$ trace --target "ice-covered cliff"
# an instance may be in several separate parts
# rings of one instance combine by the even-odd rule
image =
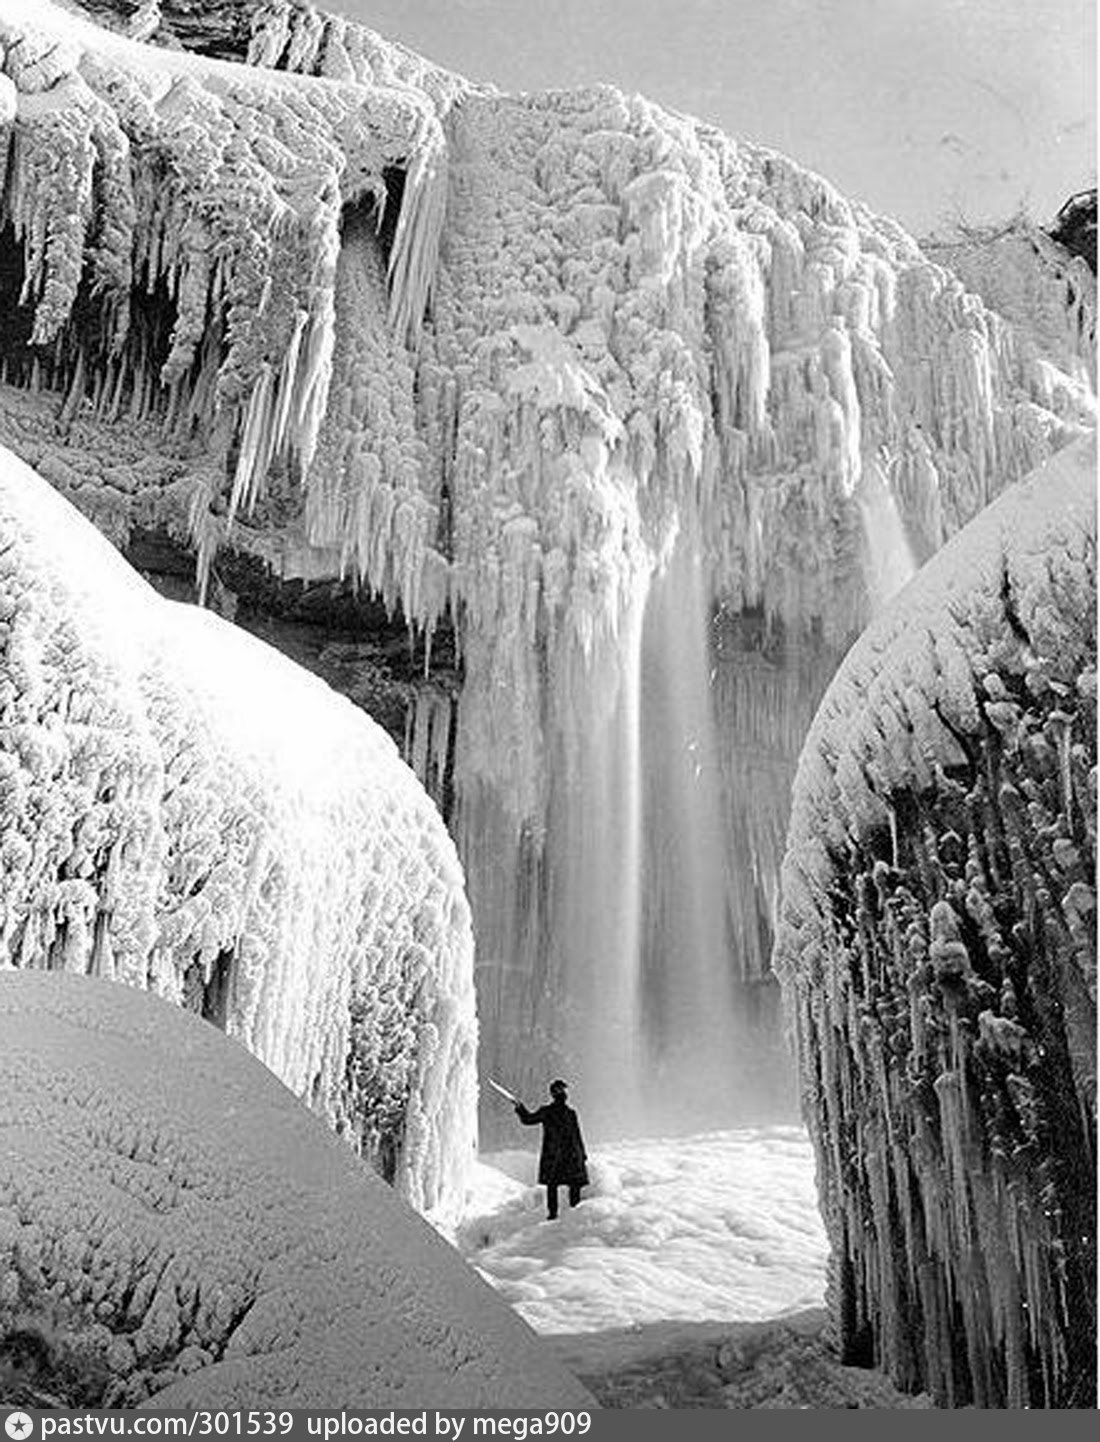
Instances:
[[[351,1139],[418,1209],[445,1212],[459,1204],[476,1141],[476,1033],[471,922],[460,865],[441,818],[390,738],[342,697],[262,643],[207,611],[160,598],[74,508],[10,453],[0,452],[0,966],[92,974],[152,990],[212,1021],[241,1042],[328,1122]]]
[[[592,1408],[586,1390],[545,1351],[525,1323],[389,1188],[367,1170],[255,1059],[207,1025],[147,994],[84,977],[0,972],[0,1282],[0,1403],[37,1407],[260,1408]]]
[[[944,1406],[1085,1408],[1096,1405],[1096,449],[1088,440],[1066,450],[990,506],[932,560],[852,649],[826,694],[799,762],[783,876],[782,921],[775,956],[797,1026],[805,1116],[814,1135],[823,1207],[832,1250],[831,1307],[848,1359],[883,1365],[903,1388],[931,1390]]]
[[[567,1070],[594,1124],[630,1121],[627,1097],[671,1098],[728,1119],[760,1073],[746,1003],[767,971],[790,774],[804,726],[836,661],[875,607],[994,495],[1092,422],[1088,368],[1079,357],[1048,357],[904,235],[785,158],[608,87],[512,97],[469,85],[297,0],[213,5],[208,26],[185,4],[95,4],[154,47],[86,26],[47,3],[0,0],[8,145],[0,224],[0,301],[13,319],[0,344],[0,433],[125,547],[151,531],[194,548],[204,588],[242,556],[285,585],[344,582],[376,596],[425,643],[453,633],[461,684],[421,690],[408,711],[408,753],[448,805],[474,908],[485,1065],[522,1085]]]
[[[1033,347],[1037,359],[1052,362],[1072,371],[1083,365],[1095,388],[1096,354],[1095,190],[1092,194],[1093,242],[1090,261],[1085,243],[1072,228],[1066,236],[1075,245],[1072,251],[1058,241],[1058,224],[1046,231],[1021,215],[1002,225],[970,230],[950,240],[924,242],[926,251],[935,259],[949,266],[982,301],[1017,325]],[[1085,220],[1077,220],[1078,229],[1085,229]],[[1082,198],[1081,210],[1088,209]]]

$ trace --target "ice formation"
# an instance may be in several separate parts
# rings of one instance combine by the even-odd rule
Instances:
[[[1036,357],[1055,362],[1061,369],[1096,382],[1096,277],[1085,256],[1068,251],[1041,228],[1021,217],[1004,226],[965,233],[952,241],[924,242],[930,255],[948,265],[988,305],[1018,325],[1032,338]]]
[[[806,740],[794,789],[776,960],[797,1026],[805,1114],[813,1134],[831,1255],[831,1306],[848,1359],[883,1365],[903,1388],[930,1390],[943,1406],[1083,1408],[1096,1405],[1096,449],[1086,440],[1064,451],[989,507],[933,560],[858,641],[833,681]]]
[[[476,1139],[476,1031],[471,920],[458,858],[439,814],[387,735],[347,701],[275,651],[207,611],[161,599],[75,509],[15,457],[0,449],[0,968],[40,968],[100,976],[150,989],[211,1020],[257,1055],[287,1086],[357,1145],[418,1209],[444,1214],[460,1202]]]
[[[529,1329],[424,1221],[350,1153],[259,1062],[207,1025],[150,995],[83,977],[7,972],[0,975],[0,1154],[0,1320],[6,1401],[49,1407],[248,1408],[585,1408],[594,1405],[584,1388],[541,1347]],[[35,1389],[13,1398],[13,1382]]]
[[[0,408],[7,439],[123,544],[135,524],[191,536],[204,584],[219,553],[247,551],[280,577],[345,578],[376,593],[420,635],[455,628],[462,691],[410,705],[409,752],[431,777],[453,776],[453,826],[474,907],[485,1064],[521,1086],[567,1070],[594,1128],[628,1121],[626,1098],[651,1090],[655,1107],[682,1083],[693,1112],[706,1097],[725,1121],[758,1068],[729,996],[766,976],[793,747],[777,740],[791,696],[810,713],[831,668],[877,604],[999,491],[1092,423],[1088,378],[1004,321],[904,234],[783,157],[608,87],[514,97],[467,85],[353,24],[295,0],[213,5],[208,26],[184,3],[90,5],[159,47],[88,27],[44,1],[0,0],[6,103],[13,108],[0,234],[12,328],[1,348],[10,402]],[[145,427],[139,464],[110,462],[104,453]],[[25,402],[52,395],[64,448]],[[710,876],[692,897],[664,881]],[[762,740],[764,766],[745,760]]]

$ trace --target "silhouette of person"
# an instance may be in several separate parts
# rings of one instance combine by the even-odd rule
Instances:
[[[538,1182],[546,1187],[548,1220],[556,1219],[558,1212],[558,1189],[561,1184],[567,1186],[570,1207],[576,1207],[581,1199],[581,1189],[589,1183],[586,1161],[586,1152],[575,1111],[566,1104],[567,1088],[564,1081],[557,1079],[550,1083],[551,1103],[532,1111],[517,1101],[515,1108],[517,1116],[524,1125],[542,1124],[543,1132],[539,1161]]]

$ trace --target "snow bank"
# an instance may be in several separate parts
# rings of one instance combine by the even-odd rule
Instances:
[[[528,1329],[423,1221],[327,1132],[258,1061],[210,1027],[153,997],[83,977],[0,974],[0,1156],[0,1334],[39,1335],[47,1350],[39,1381],[45,1389],[66,1374],[77,1395],[56,1397],[62,1406],[241,1407],[591,1407],[586,1391],[542,1349]]]
[[[476,1043],[471,924],[460,866],[440,816],[388,737],[355,707],[272,649],[207,612],[161,600],[77,512],[16,458],[0,450],[0,964],[95,974],[152,990],[207,1017],[239,1039],[332,1125],[349,1134],[420,1210],[445,1210],[459,1197],[475,1145]]]
[[[799,763],[783,877],[782,921],[774,958],[797,1026],[805,1114],[814,1136],[832,1257],[832,1310],[851,1358],[873,1358],[907,1388],[926,1386],[944,1405],[1088,1407],[1095,1379],[1096,857],[1096,450],[1091,440],[1069,448],[993,504],[928,564],[854,647],[821,704]]]

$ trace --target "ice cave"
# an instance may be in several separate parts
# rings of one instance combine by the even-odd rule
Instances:
[[[608,86],[515,95],[464,79],[307,0],[0,0],[0,861],[5,873],[0,966],[113,976],[202,1014],[237,1038],[426,1214],[454,1212],[473,1151],[507,1127],[478,1078],[535,1094],[560,1073],[583,1095],[590,1135],[615,1139],[803,1117],[813,1140],[830,1255],[828,1306],[844,1356],[946,1406],[1092,1406],[1095,1344],[1095,500],[1082,445],[1095,426],[1095,276],[1086,261],[1034,226],[986,244],[926,247],[785,156]]]

